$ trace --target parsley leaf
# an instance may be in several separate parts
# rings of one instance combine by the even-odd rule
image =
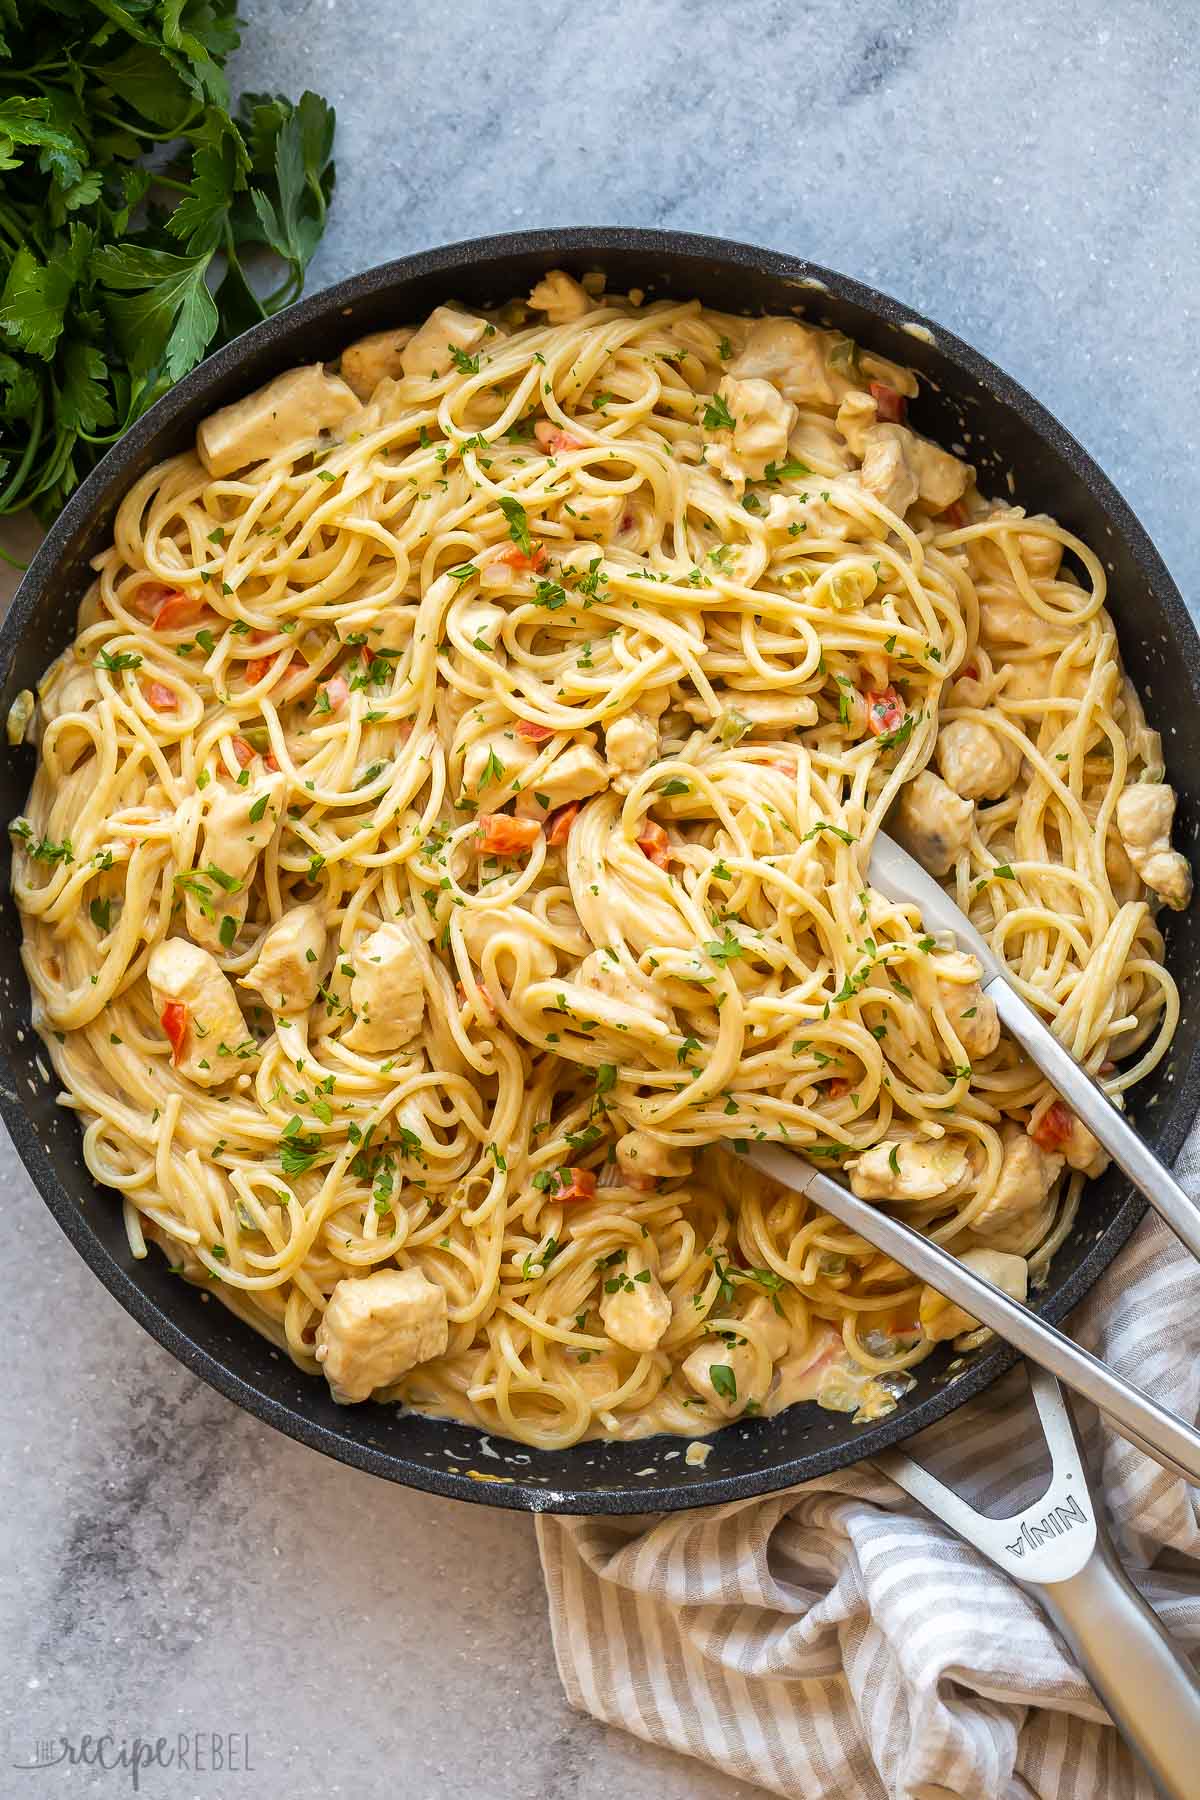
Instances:
[[[713,1363],[709,1368],[709,1375],[714,1392],[721,1398],[736,1402],[738,1395],[736,1377],[733,1368],[727,1365]]]
[[[0,0],[0,178],[4,186],[4,231],[0,239],[0,513],[33,504],[43,519],[53,517],[108,446],[206,352],[298,297],[333,188],[333,112],[318,96],[247,95],[233,112],[223,66],[241,38],[232,0],[98,0],[97,6],[52,0]],[[286,264],[281,285],[276,256]]]
[[[734,429],[736,422],[725,401],[719,394],[714,394],[706,404],[703,415],[703,425],[707,430]]]
[[[526,556],[532,556],[532,545],[526,511],[522,504],[510,495],[500,495],[498,499],[498,504],[508,523],[510,538]]]

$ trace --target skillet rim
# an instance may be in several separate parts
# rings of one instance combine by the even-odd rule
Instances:
[[[929,334],[938,353],[986,390],[1059,457],[1123,540],[1159,611],[1194,698],[1200,697],[1200,640],[1176,585],[1151,538],[1119,491],[1074,436],[1011,376],[944,327],[882,291],[805,259],[703,234],[624,227],[575,227],[496,234],[435,246],[373,267],[300,301],[217,350],[156,403],[111,449],[70,499],[39,547],[0,627],[0,683],[7,683],[21,640],[72,541],[79,541],[119,494],[126,471],[149,445],[188,417],[202,417],[204,399],[262,347],[281,349],[315,322],[335,320],[376,295],[422,277],[442,277],[449,293],[455,272],[494,263],[499,280],[505,259],[632,252],[651,268],[655,258],[696,258],[791,284],[807,294],[825,289],[892,326]],[[123,1308],[181,1363],[234,1403],[293,1439],[355,1468],[438,1496],[519,1511],[576,1514],[620,1514],[683,1510],[769,1494],[877,1455],[956,1409],[990,1385],[1019,1359],[1013,1350],[999,1343],[944,1386],[934,1386],[916,1403],[834,1445],[817,1446],[797,1456],[674,1486],[566,1490],[522,1481],[485,1481],[386,1451],[378,1444],[334,1430],[248,1381],[195,1339],[138,1284],[91,1228],[84,1210],[59,1179],[17,1092],[17,1076],[0,1049],[0,1110],[19,1156],[49,1210],[81,1256]],[[1108,1223],[1067,1278],[1046,1291],[1038,1311],[1057,1323],[1082,1299],[1121,1249],[1148,1208],[1131,1188]],[[1153,1141],[1167,1161],[1178,1153],[1189,1129],[1188,1104],[1200,1085],[1200,1041],[1177,1076]],[[594,1453],[599,1446],[587,1440],[576,1449]],[[734,1425],[709,1441],[730,1440]]]

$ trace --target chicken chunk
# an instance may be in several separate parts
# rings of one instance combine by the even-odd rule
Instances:
[[[939,776],[925,769],[901,790],[896,823],[896,836],[928,872],[936,876],[945,876],[969,846],[975,818],[974,803],[954,792]]]
[[[648,767],[656,758],[659,745],[659,737],[656,725],[641,711],[632,711],[614,720],[605,730],[605,753],[610,767],[619,775],[636,775]]]
[[[735,713],[761,733],[790,732],[814,725],[820,716],[817,702],[810,696],[779,692],[754,692],[732,688],[718,689],[717,695],[725,704],[725,716]],[[701,695],[688,695],[682,702],[682,709],[701,724],[710,723],[710,709],[707,701]]]
[[[940,511],[957,501],[966,489],[971,472],[967,465],[899,423],[880,423],[869,428],[861,435],[864,446],[861,476],[864,487],[900,516],[917,497],[930,509]]]
[[[575,984],[605,999],[609,1004],[597,1013],[615,1026],[625,1024],[637,1029],[638,1018],[647,1014],[667,1028],[674,1029],[674,1016],[669,1005],[656,990],[651,981],[641,976],[639,971],[626,968],[619,958],[605,950],[590,951],[575,972]]]
[[[1139,783],[1124,789],[1117,802],[1116,817],[1118,829],[1126,854],[1144,884],[1163,898],[1173,910],[1183,910],[1188,906],[1192,893],[1192,873],[1187,859],[1169,846],[1176,801],[1174,790],[1164,783]]]
[[[908,1199],[919,1200],[935,1198],[956,1188],[969,1172],[963,1144],[948,1138],[937,1140],[885,1140],[864,1152],[850,1167],[852,1191],[863,1199]]]
[[[587,312],[593,304],[588,294],[576,280],[563,270],[552,270],[532,288],[529,298],[529,305],[533,310],[545,313],[549,323],[555,326],[570,323]]]
[[[981,971],[976,957],[953,951],[935,957],[934,970],[938,998],[957,1037],[972,1061],[989,1054],[996,1049],[1000,1036],[999,1019],[995,1003],[984,994],[979,978]]]
[[[940,512],[960,499],[966,490],[972,473],[970,467],[953,455],[919,434],[908,431],[910,442],[907,447],[908,454],[916,469],[920,499],[932,510]]]
[[[851,389],[844,397],[838,409],[836,421],[837,427],[852,453],[861,460],[867,452],[867,432],[877,424],[877,406],[870,394],[858,389]]]
[[[599,1310],[608,1338],[639,1354],[647,1354],[654,1350],[671,1323],[672,1306],[655,1273],[639,1248],[631,1246],[623,1263],[617,1264],[605,1276]]]
[[[481,648],[495,654],[500,632],[508,615],[504,608],[482,598],[475,598],[456,610],[455,617],[465,637],[477,648]]]
[[[778,1362],[791,1350],[793,1341],[792,1331],[785,1316],[775,1310],[773,1302],[764,1295],[759,1294],[750,1302],[743,1316],[744,1322],[751,1332],[761,1340],[766,1351],[772,1362]]]
[[[286,779],[280,772],[263,772],[258,779],[243,788],[220,781],[211,782],[197,869],[183,879],[188,932],[195,941],[215,951],[226,946],[220,934],[227,918],[234,919],[234,936],[245,920],[253,871],[259,855],[274,836],[281,815]]]
[[[1005,661],[1003,672],[1003,696],[1005,700],[1017,702],[1044,699],[1054,688],[1065,697],[1078,699],[1083,697],[1090,679],[1089,668],[1063,664],[1057,655],[1047,657]]]
[[[1012,1298],[1024,1302],[1028,1292],[1028,1265],[1024,1257],[990,1249],[969,1249],[959,1259],[964,1265]],[[919,1318],[924,1337],[930,1342],[945,1341],[979,1329],[979,1321],[927,1284],[922,1290],[919,1305]]]
[[[755,1395],[751,1391],[758,1363],[753,1347],[745,1340],[729,1345],[721,1338],[711,1337],[705,1339],[681,1364],[681,1374],[694,1393],[727,1419],[738,1416],[752,1398],[762,1401],[766,1394]]]
[[[1006,734],[983,723],[968,719],[954,719],[944,724],[937,738],[936,755],[939,768],[947,784],[966,800],[998,799],[1009,793],[1020,771],[1022,758],[1020,749]]]
[[[1021,1126],[1010,1122],[1002,1132],[1004,1148],[1001,1166],[996,1186],[982,1210],[972,1221],[972,1229],[983,1236],[998,1234],[1018,1219],[1040,1207],[1063,1168],[1064,1158],[1059,1154],[1045,1152],[1029,1137]]]
[[[664,1143],[644,1132],[635,1129],[627,1132],[616,1144],[616,1158],[620,1169],[628,1176],[642,1176],[655,1179],[667,1179],[681,1177],[690,1173],[692,1165],[692,1150]]]
[[[1111,1159],[1097,1138],[1063,1102],[1055,1100],[1040,1116],[1036,1124],[1030,1123],[1029,1135],[1042,1149],[1061,1153],[1069,1167],[1091,1178],[1097,1178],[1105,1171]]]
[[[536,920],[521,908],[467,908],[460,913],[463,938],[472,961],[482,970],[491,960],[505,990],[511,992],[533,980],[549,980],[556,971],[557,957],[553,946],[540,931]]]
[[[742,349],[729,365],[729,374],[738,379],[764,378],[772,383],[785,399],[800,406],[831,405],[835,397],[826,362],[826,339],[818,332],[787,318],[764,318],[753,326]]]
[[[596,556],[595,544],[605,543],[614,536],[626,511],[627,502],[624,494],[577,496],[578,501],[561,521],[580,539],[588,541],[563,552],[558,558],[560,568],[586,574]]]
[[[320,363],[287,371],[247,397],[213,413],[197,428],[196,451],[209,475],[220,478],[253,463],[260,462],[298,443],[315,440],[321,431],[332,431],[359,408],[359,398],[347,382],[329,375]]]
[[[573,744],[561,752],[518,796],[515,811],[519,817],[543,819],[546,814],[572,801],[585,799],[608,787],[611,773],[601,757],[587,745]]]
[[[366,1402],[374,1391],[389,1387],[416,1366],[444,1354],[448,1341],[447,1299],[443,1288],[429,1281],[418,1268],[378,1270],[364,1278],[347,1277],[336,1283],[316,1333],[315,1357],[322,1365],[334,1399],[342,1405]]]
[[[465,752],[463,763],[463,793],[475,800],[481,814],[504,804],[512,798],[515,783],[520,781],[537,760],[540,747],[508,730],[497,730],[475,740]]]
[[[407,922],[402,920],[381,925],[355,952],[352,959],[355,971],[349,996],[356,1019],[341,1040],[348,1048],[370,1054],[396,1049],[406,1045],[421,1028],[425,1006],[423,958],[414,934]]]
[[[260,995],[269,1007],[285,1015],[307,1010],[315,1001],[321,978],[321,967],[326,945],[326,927],[323,911],[319,905],[312,903],[292,908],[263,935],[252,969],[241,978],[239,985]]]
[[[156,1013],[173,1044],[173,1062],[179,1072],[202,1087],[218,1086],[258,1064],[258,1049],[247,1028],[232,984],[209,952],[183,938],[175,937],[158,944],[150,955],[147,971]]]
[[[797,417],[797,409],[768,381],[752,377],[741,381],[727,375],[720,384],[719,396],[734,421],[732,427],[717,428],[715,441],[709,442],[706,461],[740,489],[747,477],[762,478],[769,463],[786,460],[789,436]]]
[[[1054,637],[1054,629],[1016,594],[993,593],[980,596],[980,632],[983,639],[998,644],[1038,645]]]
[[[917,498],[919,489],[916,472],[906,453],[904,440],[910,435],[897,426],[877,426],[864,435],[861,474],[862,486],[892,513],[902,518]]]
[[[775,494],[770,499],[764,521],[768,534],[794,537],[804,534],[806,542],[819,537],[845,541],[854,523],[848,514],[814,494],[807,492],[803,496]]]
[[[385,379],[399,379],[403,376],[402,353],[414,334],[413,328],[397,328],[379,331],[363,337],[343,351],[340,360],[340,373],[362,402],[368,401],[380,382]]]
[[[468,353],[484,338],[487,327],[484,320],[448,306],[438,306],[416,331],[400,352],[400,362],[405,378],[431,380],[453,368],[452,352],[456,349]]]
[[[1034,531],[1018,533],[1017,550],[1027,572],[1033,580],[1052,580],[1058,575],[1063,555],[1063,545],[1057,538]],[[1034,515],[1027,521],[1031,525],[1043,524],[1055,527],[1056,522],[1043,515]]]

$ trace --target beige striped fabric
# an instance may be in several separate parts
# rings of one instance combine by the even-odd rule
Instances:
[[[794,1800],[1031,1800],[1152,1800],[1152,1791],[1037,1604],[869,1466],[860,1466],[770,1498],[693,1512],[632,1519],[541,1517],[538,1530],[556,1657],[571,1706]],[[1191,1421],[1200,1403],[1200,1273],[1165,1227],[1149,1220],[1070,1323],[1074,1336]],[[1096,1493],[1103,1486],[1117,1549],[1137,1584],[1185,1647],[1200,1644],[1200,1522],[1196,1492],[1112,1434],[1089,1408],[1078,1408]],[[1041,1435],[1019,1370],[989,1394],[905,1446],[989,1513],[1010,1512],[1032,1496]],[[1194,1132],[1178,1171],[1192,1193],[1200,1191],[1200,1135]]]

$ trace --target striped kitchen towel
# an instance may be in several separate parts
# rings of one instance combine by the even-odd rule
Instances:
[[[541,1517],[537,1526],[556,1656],[571,1706],[795,1800],[1152,1800],[1153,1792],[1037,1604],[871,1467],[861,1465],[770,1498],[642,1519]],[[1072,1335],[1190,1421],[1200,1405],[1200,1272],[1164,1226],[1151,1218],[1071,1320]],[[1200,1645],[1200,1496],[1103,1426],[1092,1408],[1076,1406],[1096,1495],[1103,1491],[1118,1553],[1141,1590],[1183,1646]],[[1040,1432],[1020,1370],[905,1447],[990,1513],[1011,1512],[1027,1501]],[[1200,1135],[1193,1133],[1178,1169],[1190,1192],[1200,1191]]]

